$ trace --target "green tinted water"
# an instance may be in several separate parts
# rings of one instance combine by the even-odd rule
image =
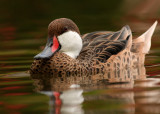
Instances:
[[[154,22],[155,18],[159,17],[158,13],[153,12],[152,18],[142,13],[142,15],[135,13],[131,10],[137,6],[137,8],[144,3],[136,0],[131,2],[124,0],[112,0],[108,2],[104,0],[98,2],[93,0],[85,1],[51,1],[45,2],[41,0],[37,1],[21,1],[19,0],[15,1],[1,0],[0,5],[1,12],[0,19],[0,66],[0,110],[2,114],[10,113],[14,114],[21,113],[74,113],[81,113],[121,113],[160,113],[160,86],[160,64],[159,37],[160,33],[158,27],[153,37],[152,44],[151,53],[146,56],[146,67],[138,68],[126,71],[120,71],[123,72],[120,76],[114,75],[103,74],[85,77],[68,77],[63,80],[57,78],[45,76],[33,77],[31,78],[27,72],[33,60],[33,56],[39,52],[45,44],[47,36],[47,25],[54,19],[64,17],[70,18],[76,22],[79,27],[82,34],[88,32],[99,30],[119,30],[124,24],[129,24],[134,32],[134,36],[138,36],[148,28]],[[73,86],[77,87],[76,83],[81,86],[76,89],[72,89]],[[130,75],[123,73],[128,71]]]

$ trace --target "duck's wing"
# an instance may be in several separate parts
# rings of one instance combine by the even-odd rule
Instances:
[[[113,32],[103,31],[89,33],[82,36],[83,41],[83,45],[82,52],[81,50],[79,57],[78,55],[78,59],[84,60],[88,60],[89,61],[95,59],[96,59],[104,63],[113,55],[117,54],[118,53],[123,50],[123,49],[128,48],[131,46],[131,42],[132,36],[131,31],[129,27],[130,26],[126,26],[121,29],[121,30],[117,32]]]

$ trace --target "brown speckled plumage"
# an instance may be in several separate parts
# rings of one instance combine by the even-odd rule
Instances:
[[[144,64],[145,54],[140,51],[143,46],[138,46],[139,48],[134,47],[138,45],[137,43],[132,43],[132,34],[130,29],[129,26],[124,26],[120,31],[116,32],[105,31],[101,31],[89,33],[82,35],[83,47],[79,55],[76,59],[74,59],[67,55],[61,52],[56,52],[50,59],[46,59],[34,60],[34,61],[31,66],[30,73],[33,74],[42,74],[46,73],[58,75],[60,76],[65,75],[67,76],[72,75],[76,75],[80,76],[83,75],[87,75],[101,73],[108,71],[121,69],[122,68],[131,67],[135,67],[138,65],[142,65]],[[58,35],[62,33],[64,29],[64,27],[67,27],[67,30],[75,31],[80,34],[78,27],[74,23],[73,21],[64,18],[62,19],[58,19],[50,23],[49,28],[48,26],[49,32],[49,37],[53,37],[53,35]]]
[[[62,92],[60,91],[68,90],[71,86],[72,85],[78,84],[83,89],[89,90],[92,89],[98,89],[96,88],[102,89],[108,87],[128,87],[133,87],[133,81],[139,79],[144,79],[146,78],[146,74],[145,67],[143,66],[137,66],[139,67],[131,68],[124,68],[120,70],[109,71],[104,73],[101,73],[93,75],[85,75],[81,76],[77,75],[72,75],[70,74],[69,76],[63,75],[51,75],[46,73],[41,75],[37,74],[31,75],[31,77],[34,81],[35,90],[38,91],[57,91]]]

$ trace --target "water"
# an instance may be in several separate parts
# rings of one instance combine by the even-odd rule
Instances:
[[[160,113],[160,65],[159,36],[160,34],[158,25],[152,40],[152,46],[150,54],[146,56],[145,68],[144,66],[133,69],[124,69],[120,71],[108,73],[89,76],[77,77],[73,76],[61,78],[55,78],[46,74],[45,76],[36,76],[32,77],[28,74],[28,70],[33,60],[33,56],[37,54],[42,49],[45,44],[47,35],[47,27],[50,21],[56,18],[63,17],[68,17],[75,21],[81,30],[81,34],[97,30],[119,30],[124,24],[129,24],[134,32],[133,35],[137,36],[144,32],[159,17],[158,0],[153,1],[145,0],[140,1],[136,0],[135,1],[127,0],[113,0],[109,2],[104,0],[99,2],[93,0],[77,2],[78,1],[51,1],[45,2],[41,0],[37,1],[21,1],[19,0],[15,1],[1,0],[0,5],[1,12],[0,19],[0,91],[0,110],[2,114],[37,113],[70,113],[74,114],[93,113],[129,113],[127,114],[136,113]]]

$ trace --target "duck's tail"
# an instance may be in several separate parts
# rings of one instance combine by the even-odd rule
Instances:
[[[158,23],[156,20],[155,22],[147,31],[137,38],[135,39],[133,39],[133,41],[131,50],[134,52],[138,52],[146,54],[150,52],[149,51],[151,46],[151,39],[154,32],[157,24]]]

